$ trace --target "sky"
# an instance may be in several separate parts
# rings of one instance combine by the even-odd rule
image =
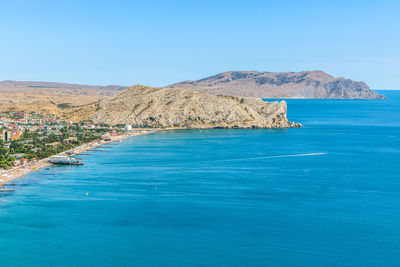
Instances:
[[[373,89],[400,89],[400,1],[340,1],[306,1],[265,1],[250,0],[244,1],[226,0],[178,1],[134,1],[100,1],[71,0],[65,1],[37,1],[0,0],[0,80],[46,81],[101,85],[115,84],[124,85],[144,84],[152,86],[161,86],[185,80],[193,80],[232,70],[248,70],[278,72],[285,71],[322,70],[332,75],[365,82]]]

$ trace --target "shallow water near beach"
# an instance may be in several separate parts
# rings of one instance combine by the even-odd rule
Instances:
[[[85,166],[56,166],[29,174],[7,187],[17,192],[0,195],[0,266],[264,266],[400,266],[400,91],[382,91],[390,100],[288,100],[289,119],[303,124],[304,128],[265,130],[186,130],[161,132],[135,137],[91,150],[91,155],[82,155]],[[326,152],[325,155],[278,157],[273,156],[305,154]]]

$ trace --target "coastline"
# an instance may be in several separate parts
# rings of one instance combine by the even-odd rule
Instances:
[[[25,165],[21,166],[14,167],[0,172],[0,188],[2,188],[11,181],[22,178],[27,174],[33,172],[38,171],[45,167],[53,165],[53,164],[48,162],[49,158],[45,158],[33,163],[29,163]],[[122,135],[116,136],[111,136],[109,141],[102,140],[98,140],[87,143],[65,151],[58,154],[51,156],[62,155],[69,153],[72,155],[76,155],[96,147],[106,144],[121,140],[127,138],[141,135],[148,134],[160,131],[159,129],[147,129],[140,132],[128,132]]]

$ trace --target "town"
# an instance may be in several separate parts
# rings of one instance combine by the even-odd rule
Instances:
[[[120,125],[112,126],[105,124],[95,125],[90,122],[67,122],[53,115],[46,115],[34,112],[27,113],[21,112],[2,112],[0,116],[1,137],[0,144],[0,169],[7,169],[11,167],[26,165],[51,156],[74,148],[81,145],[98,140],[110,141],[112,136],[117,136],[133,129],[130,125]]]

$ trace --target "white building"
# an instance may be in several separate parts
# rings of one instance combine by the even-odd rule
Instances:
[[[132,130],[132,126],[129,124],[125,124],[124,128],[127,132],[128,131]]]

